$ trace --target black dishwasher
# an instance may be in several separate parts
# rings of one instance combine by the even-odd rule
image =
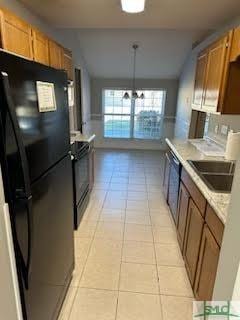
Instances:
[[[171,150],[169,154],[170,158],[170,171],[169,182],[168,199],[168,203],[174,220],[175,224],[177,224],[177,220],[178,202],[178,198],[180,185],[180,181],[182,165],[181,164],[175,155]]]

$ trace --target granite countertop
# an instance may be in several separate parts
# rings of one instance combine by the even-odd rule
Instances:
[[[212,157],[206,156],[201,152],[187,140],[173,139],[166,139],[166,142],[168,145],[176,155],[183,166],[204,196],[208,202],[214,210],[222,222],[225,224],[226,222],[228,211],[228,207],[230,200],[231,195],[226,193],[218,193],[211,191],[198,175],[187,161],[188,160],[215,160],[219,161],[225,159],[222,157]]]
[[[82,133],[77,133],[76,135],[71,137],[71,144],[75,142],[76,141],[82,142],[86,142],[90,143],[91,142],[95,139],[96,135],[95,134],[91,135],[81,134]]]

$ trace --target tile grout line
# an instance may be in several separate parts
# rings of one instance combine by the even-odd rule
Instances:
[[[153,244],[155,257],[156,263],[157,280],[158,282],[159,299],[160,307],[160,311],[162,320],[164,320],[163,310],[163,306],[161,296],[160,282],[158,269],[157,258],[155,242],[153,230],[152,217],[150,214],[151,228],[153,239]],[[149,203],[149,200],[148,201]]]
[[[118,288],[117,299],[115,315],[115,320],[117,320],[118,308],[119,301],[120,287],[121,278],[122,262],[123,251],[124,243],[125,229],[126,213],[126,209],[125,207],[125,212],[123,228],[122,242],[121,251],[120,266],[119,271]]]
[[[84,264],[83,270],[82,270],[80,278],[78,284],[76,292],[70,309],[69,315],[67,320],[69,320],[71,316],[73,308],[74,303],[77,295],[78,290],[81,288],[80,285],[81,280],[86,267],[87,262],[89,255],[95,235],[97,228],[98,222],[95,227],[94,233],[92,238],[90,244],[87,255],[86,260]]]

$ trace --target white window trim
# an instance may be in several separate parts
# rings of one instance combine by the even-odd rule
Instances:
[[[113,115],[114,114],[104,114],[104,91],[107,90],[115,90],[128,91],[132,91],[132,88],[128,88],[124,87],[125,88],[119,87],[104,87],[101,94],[102,96],[102,106],[101,104],[102,110],[101,109],[102,119],[102,126],[101,124],[102,135],[104,139],[124,140],[128,140],[149,141],[161,141],[162,139],[163,133],[163,129],[165,113],[166,102],[167,94],[167,89],[165,88],[137,88],[136,91],[142,91],[146,90],[153,91],[163,91],[164,93],[162,110],[161,125],[161,131],[160,138],[150,138],[146,139],[133,137],[134,127],[134,119],[135,115],[134,112],[134,108],[135,107],[131,106],[131,113],[129,114],[115,114],[114,115],[118,116],[130,116],[130,136],[129,138],[119,137],[108,137],[104,136],[104,129],[105,131],[104,124],[104,116],[107,115]],[[133,101],[132,99],[132,103],[133,105]]]

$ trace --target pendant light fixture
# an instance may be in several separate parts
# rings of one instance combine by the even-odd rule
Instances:
[[[144,93],[142,93],[139,97],[136,89],[136,59],[137,49],[140,47],[136,44],[132,44],[134,45],[132,47],[134,51],[133,68],[133,75],[132,92],[132,99],[136,99],[141,98],[139,99],[144,99]],[[127,92],[126,91],[123,97],[125,99],[130,99],[129,93]]]
[[[121,0],[122,10],[128,13],[139,13],[144,11],[145,7],[145,0]]]

